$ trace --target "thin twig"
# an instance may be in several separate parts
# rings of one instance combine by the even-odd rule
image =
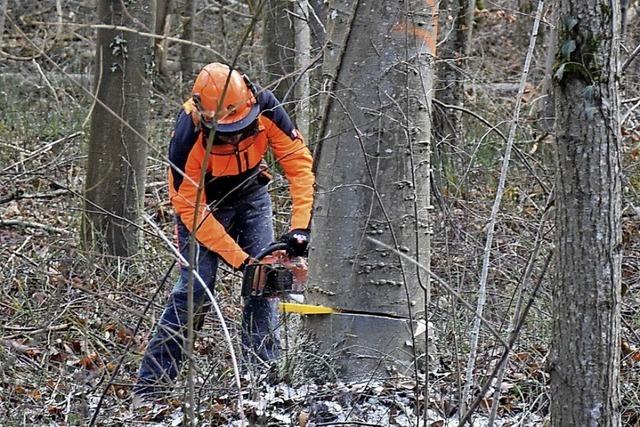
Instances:
[[[125,358],[129,352],[131,346],[135,340],[133,338],[127,342],[125,349],[124,349],[116,367],[113,371],[109,380],[103,391],[97,404],[89,424],[89,427],[95,425],[101,406],[108,391],[115,381],[124,362]],[[137,323],[131,335],[132,337],[136,336],[142,324],[148,310],[149,310],[157,296],[163,288],[166,281],[169,277],[176,263],[175,259],[161,280],[154,293],[145,306],[142,313],[139,315]]]
[[[509,139],[499,130],[498,125],[493,124],[476,112],[460,106],[445,103],[433,97],[432,102],[440,107],[457,110],[469,115],[475,118],[484,124],[489,128],[489,132],[496,132],[506,143]],[[540,179],[520,148],[514,145],[513,149],[528,172],[532,175],[543,190],[547,193],[549,192],[545,183]]]
[[[527,288],[528,283],[531,277],[539,252],[541,248],[544,235],[544,227],[547,221],[547,215],[551,212],[550,207],[553,202],[553,195],[551,194],[547,201],[546,207],[544,211],[536,234],[534,247],[531,253],[523,275],[517,289],[518,296],[514,313],[512,317],[509,335],[511,336],[518,326],[520,321],[523,301],[523,296]],[[496,416],[499,403],[499,399],[501,390],[499,386],[502,382],[506,368],[508,357],[502,359],[498,372],[495,391],[493,402],[491,408],[488,424],[493,425]]]
[[[486,299],[486,290],[494,233],[506,184],[506,180],[508,173],[511,153],[515,138],[516,131],[519,123],[520,108],[536,43],[538,29],[544,4],[544,0],[539,0],[538,6],[528,49],[521,78],[514,108],[514,113],[504,154],[498,186],[487,229],[482,268],[478,293],[477,314],[471,334],[470,350],[466,372],[466,380],[461,404],[463,408],[469,395],[471,387],[474,382],[473,376],[477,354],[481,325],[479,320],[483,312]]]
[[[239,367],[232,340],[225,319],[213,294],[204,281],[197,270],[191,265],[186,260],[175,246],[164,234],[148,215],[143,215],[144,221],[148,223],[167,246],[178,260],[182,263],[182,268],[189,268],[190,273],[199,285],[202,286],[211,303],[218,318],[227,344],[228,345],[232,364],[234,371],[234,376],[238,389],[238,411],[241,419],[244,419],[243,403],[242,396],[242,385],[240,380]]]
[[[9,265],[18,254],[19,256],[21,252],[26,246],[32,238],[34,236],[28,236],[22,244],[14,251],[6,262],[5,265]],[[5,329],[9,328],[5,326]]]
[[[12,164],[0,170],[0,174],[14,168],[24,163],[29,160],[47,152],[56,145],[60,143],[65,142],[84,134],[81,130],[72,134],[51,142],[34,151],[19,161]]]
[[[109,30],[120,31],[135,34],[139,36],[162,40],[170,41],[177,44],[194,46],[214,55],[221,61],[225,63],[229,62],[227,58],[221,53],[209,46],[204,45],[191,41],[169,36],[142,31],[137,30],[126,26],[102,24],[88,24],[72,23],[68,22],[64,23],[52,23],[36,21],[32,23],[34,24],[57,26],[59,25],[76,28],[104,29]]]
[[[640,55],[640,44],[639,44],[625,61],[620,68],[620,74],[624,73],[626,69],[637,56]]]
[[[539,278],[533,290],[528,302],[523,311],[517,326],[513,331],[509,339],[509,344],[504,350],[500,359],[494,368],[493,372],[489,375],[474,401],[469,407],[467,411],[460,421],[459,426],[464,426],[464,424],[470,420],[470,418],[483,400],[485,395],[497,374],[498,370],[507,358],[513,347],[518,337],[528,313],[534,302],[540,287],[542,283],[549,265],[553,257],[553,251],[550,251],[547,257]]]
[[[58,97],[57,93],[44,73],[38,62],[35,59],[31,61],[38,71],[47,86],[51,92],[56,102],[56,110],[59,114],[60,112],[60,101]]]
[[[368,240],[388,250],[392,251],[401,257],[423,270],[441,286],[458,300],[462,303],[463,307],[472,312],[489,331],[504,347],[508,346],[507,342],[503,339],[491,324],[490,322],[483,317],[478,315],[475,308],[467,301],[445,281],[441,278],[429,268],[421,264],[406,254],[401,252],[395,248],[371,237],[367,237]]]

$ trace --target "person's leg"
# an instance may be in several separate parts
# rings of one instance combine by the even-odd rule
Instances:
[[[156,333],[149,343],[139,369],[137,387],[133,390],[138,394],[149,394],[157,390],[161,392],[174,381],[178,374],[184,355],[188,318],[188,289],[190,270],[182,266],[179,279],[173,289],[157,327]],[[209,289],[213,291],[218,261],[217,255],[196,243],[196,260],[197,270]],[[181,221],[177,219],[177,233],[180,252],[186,260],[189,260],[189,232]],[[193,296],[195,313],[201,313],[203,305],[208,298],[201,284],[193,276]],[[197,327],[203,325],[196,315]]]
[[[256,357],[263,361],[268,361],[279,357],[280,351],[279,333],[277,329],[279,320],[277,308],[279,302],[277,298],[253,298],[249,297],[244,300],[242,337],[243,349],[250,360]],[[238,207],[236,218],[233,228],[234,233],[237,237],[239,245],[251,256],[255,256],[272,242],[274,237],[273,232],[271,199],[265,187],[251,196]]]

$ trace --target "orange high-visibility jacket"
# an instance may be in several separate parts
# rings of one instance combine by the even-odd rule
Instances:
[[[261,111],[258,120],[258,133],[241,141],[237,146],[225,144],[213,145],[205,173],[205,185],[201,194],[195,237],[201,244],[217,254],[236,269],[247,259],[248,255],[233,239],[211,213],[219,205],[241,199],[243,194],[247,194],[258,185],[264,185],[266,163],[262,160],[269,147],[282,168],[288,181],[293,204],[290,229],[309,229],[313,197],[314,177],[312,171],[312,157],[301,136],[275,96],[269,90],[261,90],[255,96]],[[170,169],[168,174],[170,200],[177,214],[188,229],[193,232],[198,186],[205,157],[206,143],[203,133],[195,123],[191,113],[196,111],[192,101],[186,101],[179,115],[169,148]]]

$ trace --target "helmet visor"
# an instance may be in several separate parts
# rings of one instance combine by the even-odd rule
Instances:
[[[254,120],[253,122],[236,132],[224,132],[220,131],[221,126],[219,124],[216,130],[206,126],[204,127],[205,135],[207,138],[211,132],[215,132],[213,143],[215,145],[237,145],[244,140],[256,135],[259,131],[258,120]]]
[[[260,112],[260,106],[255,102],[248,111],[245,116],[238,120],[228,123],[222,123],[225,119],[225,117],[218,118],[217,123],[216,122],[215,112],[204,108],[200,95],[196,94],[192,98],[198,112],[203,127],[211,129],[216,128],[218,132],[227,133],[235,133],[243,130],[256,120]]]

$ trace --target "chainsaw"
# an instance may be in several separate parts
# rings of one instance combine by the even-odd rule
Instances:
[[[245,297],[274,297],[289,298],[302,303],[308,277],[308,267],[306,257],[291,257],[286,252],[287,245],[283,243],[272,243],[258,254],[252,261],[247,264],[244,270],[241,295]]]

